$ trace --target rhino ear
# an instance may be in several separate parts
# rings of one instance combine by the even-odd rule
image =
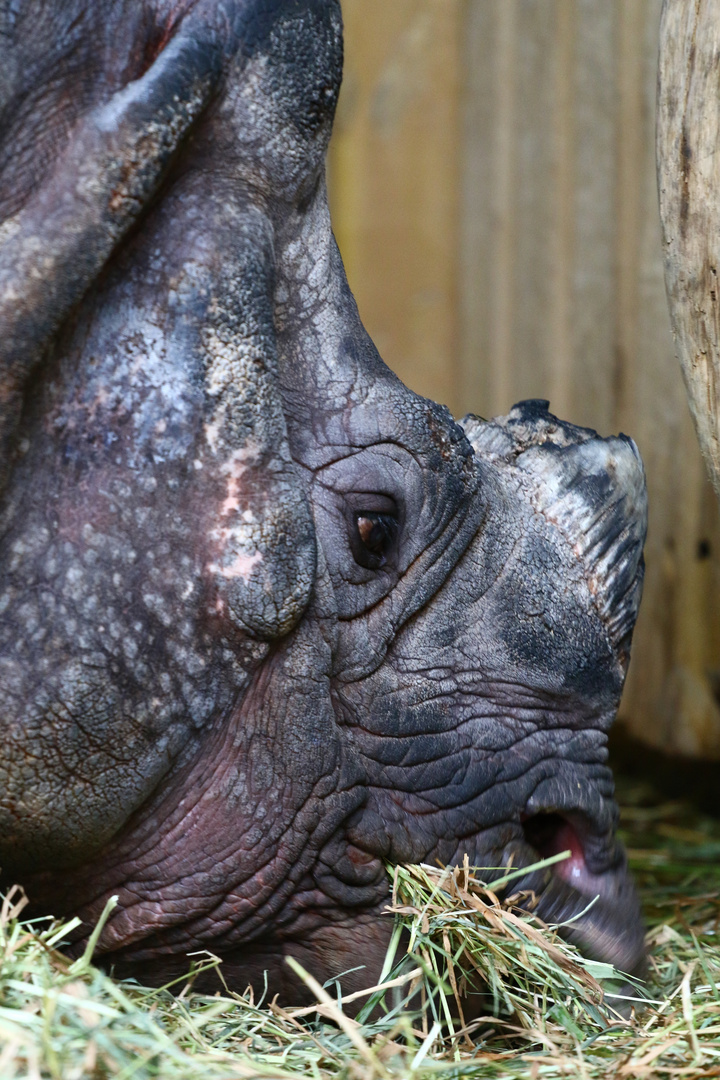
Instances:
[[[0,488],[5,484],[13,438],[18,423],[24,386],[54,335],[143,210],[157,188],[176,149],[213,94],[222,73],[223,53],[213,31],[192,12],[143,77],[130,83],[80,121],[54,168],[15,215],[0,224]]]
[[[517,403],[508,415],[489,422],[467,416],[462,424],[477,454],[515,468],[535,508],[562,533],[581,562],[591,595],[617,656],[624,665],[629,659],[629,646],[640,603],[644,570],[642,553],[647,529],[647,495],[644,469],[636,444],[625,435],[603,439],[594,431],[563,422],[548,411],[548,401],[536,400]]]

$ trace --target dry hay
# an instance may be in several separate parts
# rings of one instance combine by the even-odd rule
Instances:
[[[0,1079],[91,1078],[202,1080],[260,1077],[343,1077],[359,1080],[399,1077],[606,1078],[720,1077],[720,946],[718,942],[720,859],[720,822],[698,816],[680,803],[658,805],[642,788],[625,790],[624,832],[648,916],[651,974],[639,1010],[626,999],[627,987],[609,965],[586,961],[551,929],[516,905],[529,898],[517,894],[498,899],[499,884],[486,888],[480,871],[409,866],[392,868],[393,892],[389,913],[397,922],[380,985],[369,991],[355,1020],[345,1014],[333,983],[323,988],[296,966],[319,1002],[312,1008],[288,1009],[244,995],[205,996],[192,992],[192,977],[179,994],[114,980],[91,965],[92,941],[83,957],[71,963],[57,948],[75,924],[22,920],[22,890],[11,889],[0,909]],[[483,997],[474,999],[474,1019],[467,1018],[467,986],[485,986]],[[195,971],[220,963],[206,954],[194,958]],[[512,892],[512,870],[505,879],[505,893]]]

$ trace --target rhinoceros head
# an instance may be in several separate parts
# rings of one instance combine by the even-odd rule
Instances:
[[[155,980],[187,965],[186,952],[206,947],[225,958],[225,977],[241,986],[269,971],[273,989],[283,986],[283,954],[295,953],[321,978],[364,964],[363,981],[377,974],[389,935],[385,860],[524,866],[569,848],[571,859],[516,882],[539,896],[538,914],[567,927],[588,953],[636,970],[644,955],[638,905],[615,834],[616,811],[605,743],[621,694],[641,587],[646,512],[644,474],[635,445],[560,422],[542,401],[520,402],[502,419],[455,422],[447,410],[411,392],[386,368],[361,324],[330,228],[323,166],[342,70],[341,16],[336,0],[120,1],[112,3],[7,5],[0,40],[0,241],[0,436],[3,445],[0,532],[0,859],[7,875],[23,879],[37,910],[79,911],[87,928],[113,892],[121,898],[98,946],[118,967]]]

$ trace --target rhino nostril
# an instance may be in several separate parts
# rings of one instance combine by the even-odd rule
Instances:
[[[541,858],[549,858],[564,851],[570,851],[570,857],[554,866],[554,872],[570,884],[578,884],[586,878],[588,874],[583,846],[575,828],[569,820],[557,813],[548,812],[525,817],[521,821],[525,839],[538,853]]]

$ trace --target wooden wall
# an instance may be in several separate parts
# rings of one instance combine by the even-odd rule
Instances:
[[[343,0],[347,64],[328,170],[334,226],[364,321],[387,362],[416,390],[448,404],[455,413],[501,414],[522,397],[548,397],[557,414],[607,434],[622,430],[636,438],[646,464],[651,505],[645,593],[621,715],[632,732],[654,746],[720,760],[720,519],[702,465],[671,340],[663,280],[654,163],[655,80],[660,0]]]

